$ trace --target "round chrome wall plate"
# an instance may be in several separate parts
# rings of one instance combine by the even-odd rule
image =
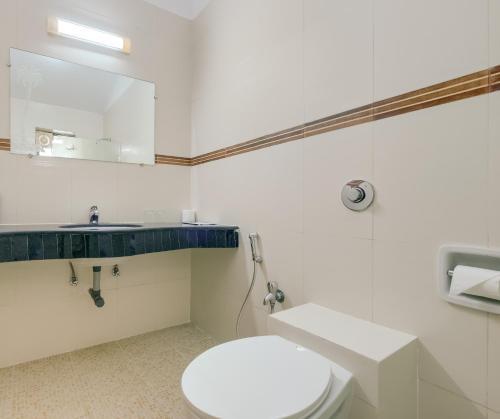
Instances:
[[[373,203],[374,197],[374,189],[372,185],[368,182],[361,180],[352,180],[346,184],[342,190],[341,194],[341,198],[344,205],[349,209],[356,211],[362,211],[366,209]]]

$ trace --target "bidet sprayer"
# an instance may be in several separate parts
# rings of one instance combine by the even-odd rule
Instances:
[[[257,242],[258,238],[258,234],[256,233],[250,233],[249,236],[251,248],[252,258],[256,263],[262,263],[263,259],[262,258],[258,253]]]

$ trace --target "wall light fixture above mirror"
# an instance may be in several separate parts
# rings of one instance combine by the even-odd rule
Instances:
[[[145,164],[154,165],[155,84],[153,83],[16,49],[10,49],[11,72],[11,91],[10,95],[11,113],[11,149],[12,153],[71,158]]]
[[[131,45],[130,39],[119,35],[84,25],[71,21],[55,17],[49,17],[47,21],[47,29],[50,34],[57,35],[78,40],[100,46],[120,51],[126,53],[130,53]]]

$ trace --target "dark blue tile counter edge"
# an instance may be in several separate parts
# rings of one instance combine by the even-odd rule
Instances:
[[[203,226],[189,226],[180,224],[146,225],[140,228],[130,230],[100,231],[87,231],[75,229],[70,230],[47,226],[33,226],[32,231],[29,226],[0,227],[0,263],[7,262],[55,259],[99,258],[132,256],[143,254],[193,248],[237,248],[239,244],[238,227],[217,225]]]

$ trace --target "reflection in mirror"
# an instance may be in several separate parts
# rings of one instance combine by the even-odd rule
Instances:
[[[15,153],[36,155],[146,164],[154,164],[154,137],[155,87],[153,83],[140,80],[15,49],[10,49],[11,69],[11,151]]]

